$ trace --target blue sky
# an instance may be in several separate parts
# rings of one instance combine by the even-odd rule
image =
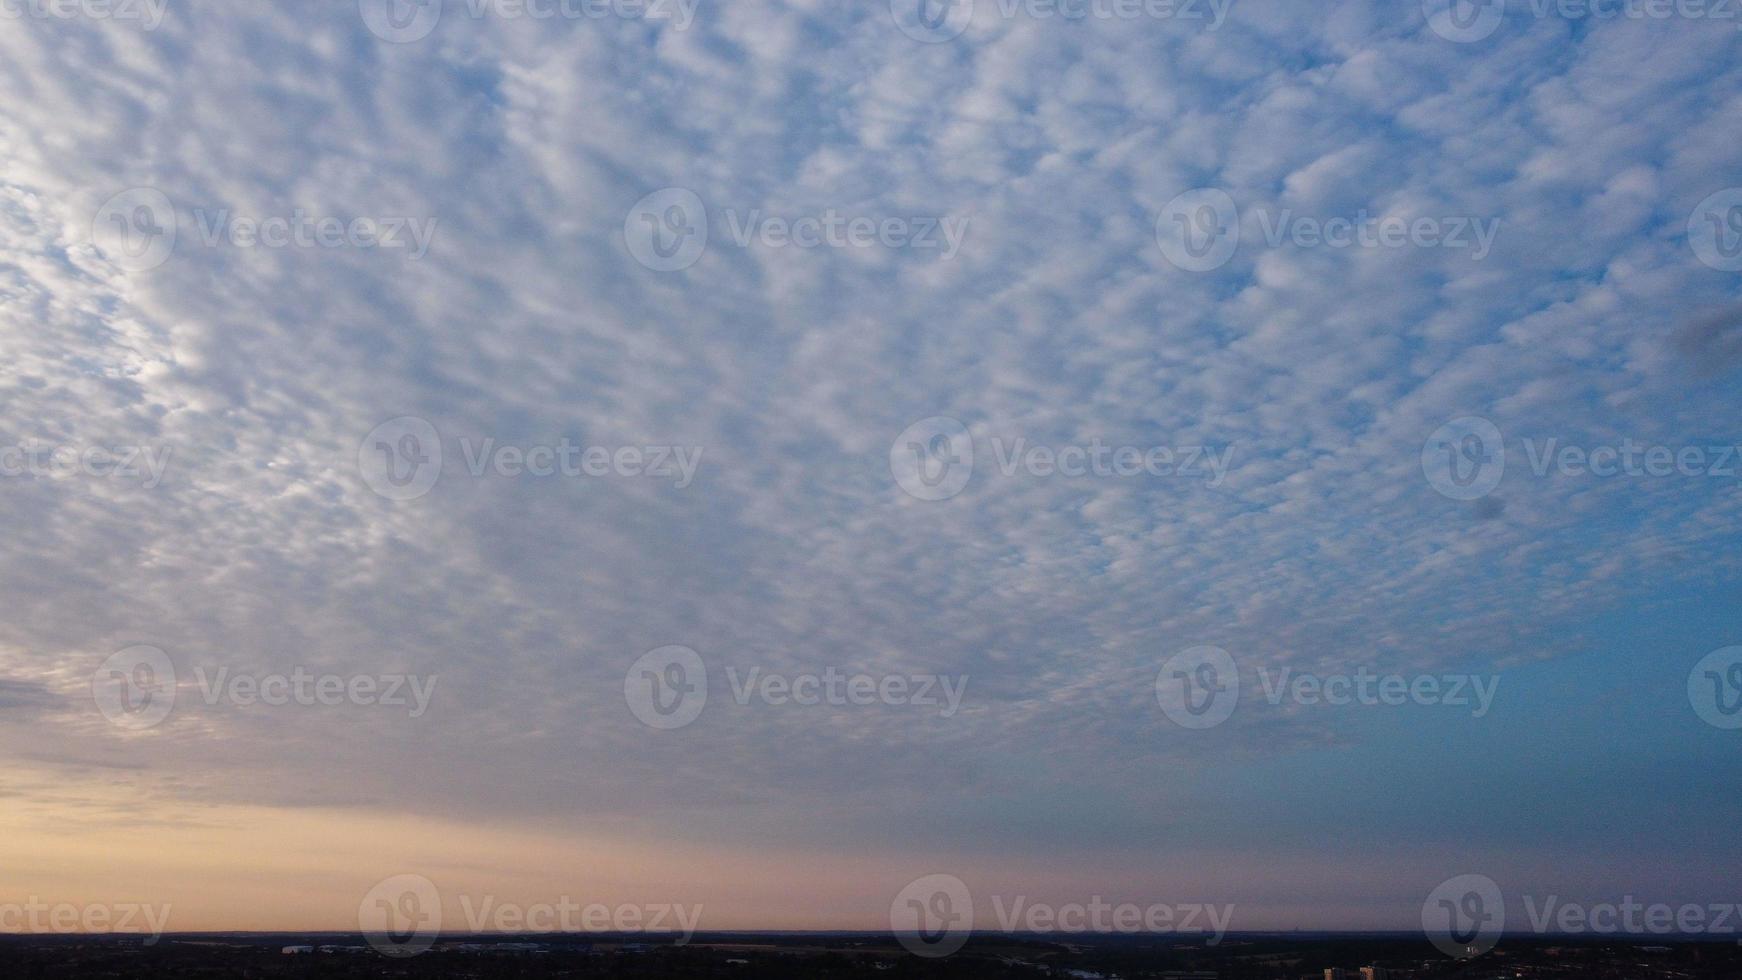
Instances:
[[[902,1],[700,3],[692,17],[470,15],[464,0],[394,36],[373,0],[265,5],[169,0],[161,18],[22,16],[0,24],[0,446],[149,449],[169,455],[160,481],[24,468],[0,478],[8,534],[0,548],[0,751],[36,834],[96,834],[139,813],[181,830],[309,809],[533,835],[579,828],[720,856],[822,854],[859,857],[893,876],[1027,869],[1036,892],[1075,894],[1056,861],[1120,870],[1122,888],[1240,903],[1246,926],[1413,928],[1422,895],[1458,873],[1489,873],[1511,890],[1733,901],[1740,733],[1702,722],[1687,685],[1702,657],[1741,642],[1738,472],[1599,475],[1535,460],[1545,445],[1717,450],[1742,445],[1742,273],[1726,259],[1742,214],[1742,50],[1737,21],[1708,17],[1577,18],[1515,2],[1466,41],[1418,3],[1233,1],[1218,24],[1186,15],[1065,19],[982,0],[930,37]],[[195,672],[226,665],[236,672],[439,677],[427,713],[206,703]],[[1260,677],[1365,669],[1407,677],[1498,677],[1492,710],[1267,703]],[[728,669],[789,677],[832,667],[873,677],[967,677],[960,707],[735,704]],[[137,643],[161,649],[176,669],[175,713],[146,731],[118,727],[92,707],[92,672]],[[1229,652],[1242,680],[1239,708],[1213,729],[1180,727],[1157,700],[1156,676],[1176,653],[1205,645]],[[677,730],[650,728],[626,704],[625,675],[642,655],[677,644],[708,665],[706,710]],[[467,460],[563,444],[695,451],[693,476],[518,474]],[[1507,456],[1495,487],[1468,500],[1441,492],[1422,458],[1444,425],[1474,416],[1493,425]],[[1093,445],[1227,454],[1225,471],[1060,474],[1005,458]],[[796,856],[767,926],[876,922],[886,904],[819,885]],[[939,417],[974,464],[954,494],[930,500],[892,462]],[[1177,250],[1177,201],[1203,189],[1227,196],[1238,246],[1205,269]],[[381,431],[390,455],[432,430],[443,457],[419,494],[384,493],[368,457]],[[1396,246],[1325,246],[1311,232],[1338,219],[1432,226]],[[865,243],[795,247],[780,229],[833,216],[879,228]],[[337,219],[332,244],[252,244],[248,225]],[[682,268],[660,268],[638,230],[695,231],[708,237]],[[167,254],[123,255],[141,208],[177,233]],[[416,248],[386,248],[355,219],[428,235]],[[351,895],[337,872],[310,893]]]

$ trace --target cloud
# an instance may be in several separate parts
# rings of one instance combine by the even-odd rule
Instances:
[[[910,827],[1016,849],[1036,839],[997,814],[1093,799],[1106,812],[1108,849],[1141,850],[1168,828],[1172,805],[1213,813],[1216,794],[1155,776],[1177,767],[1215,774],[1359,738],[1338,715],[1249,707],[1210,739],[1184,743],[1154,702],[1155,672],[1172,652],[1208,642],[1258,666],[1436,671],[1568,656],[1591,621],[1696,584],[1736,582],[1738,498],[1731,483],[1536,477],[1520,441],[1682,443],[1728,433],[1738,396],[1712,384],[1685,398],[1686,356],[1714,371],[1736,359],[1734,284],[1696,262],[1675,229],[1742,162],[1733,135],[1742,92],[1735,32],[1685,22],[1511,23],[1489,44],[1457,45],[1431,34],[1408,5],[1240,3],[1215,33],[1186,22],[1057,21],[983,11],[958,40],[931,45],[904,36],[882,4],[705,4],[688,30],[638,19],[540,20],[449,15],[423,41],[393,44],[372,36],[352,4],[242,6],[178,3],[156,31],[116,21],[17,23],[0,38],[0,153],[0,444],[170,449],[162,486],[65,474],[0,478],[12,530],[0,564],[0,703],[34,716],[48,688],[69,699],[50,727],[1,720],[19,757],[142,765],[160,799],[295,807],[309,800],[494,823],[640,825],[711,840],[806,839],[840,847]],[[833,666],[874,674],[967,674],[965,710],[949,720],[881,704],[847,711],[735,705],[726,668],[795,674]],[[439,675],[426,717],[328,707],[260,711],[201,699],[196,670]],[[627,476],[471,476],[465,458],[486,440],[523,450],[567,440],[586,447],[700,447],[694,485]],[[1207,447],[1233,453],[1226,480],[1005,475],[995,446]],[[157,730],[124,738],[76,694],[107,655],[136,642],[167,650],[178,672],[176,712]],[[623,673],[644,652],[672,643],[700,651],[714,683],[701,721],[675,734],[641,727],[623,703]],[[1495,249],[1270,245],[1266,222],[1374,219],[1497,219]],[[1422,475],[1422,445],[1443,423],[1472,414],[1493,420],[1512,451],[1501,495],[1473,506],[1440,496]],[[825,219],[966,220],[961,250],[733,242],[732,221]],[[912,499],[890,478],[890,443],[916,420],[959,418],[975,440],[976,468],[963,494],[942,503]],[[1161,208],[1197,186],[1226,189],[1242,210],[1240,249],[1220,270],[1183,272],[1155,244]],[[689,269],[659,273],[638,262],[624,233],[637,201],[667,186],[691,189],[707,207],[709,245]],[[367,433],[409,415],[439,432],[445,469],[427,496],[396,502],[372,491],[357,463]],[[205,229],[307,219],[434,222],[427,256],[354,244],[245,247]],[[178,241],[162,266],[130,272],[91,226],[111,197],[152,186],[173,202]]]

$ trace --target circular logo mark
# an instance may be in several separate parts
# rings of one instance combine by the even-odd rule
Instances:
[[[374,492],[390,500],[406,501],[422,497],[434,487],[442,472],[443,454],[439,433],[428,421],[414,417],[401,417],[377,426],[361,443],[358,453],[359,470],[364,480]]]
[[[1421,920],[1424,933],[1437,949],[1454,958],[1474,957],[1493,949],[1505,929],[1505,902],[1498,885],[1487,876],[1470,874],[1454,877],[1442,883],[1432,891],[1422,905]]]
[[[1688,696],[1697,715],[1708,724],[1718,729],[1731,730],[1742,729],[1742,646],[1731,646],[1710,653],[1696,664],[1688,677]]]
[[[137,187],[115,194],[99,208],[92,222],[92,241],[110,261],[127,272],[144,272],[162,265],[173,255],[177,236],[177,219],[174,206],[163,192],[151,187]]]
[[[913,424],[901,433],[891,446],[889,455],[891,472],[898,485],[911,496],[924,501],[942,501],[960,494],[971,478],[974,466],[974,447],[971,435],[960,421],[946,417],[932,417]]]
[[[1729,188],[1710,195],[1693,212],[1688,225],[1689,241],[1695,253],[1702,263],[1716,270],[1730,272],[1742,271],[1742,188]]]
[[[1198,646],[1176,654],[1165,663],[1157,675],[1155,686],[1158,703],[1168,718],[1181,727],[1196,730],[1212,728],[1226,721],[1237,707],[1240,691],[1240,678],[1234,658],[1224,649],[1212,646]]]
[[[624,676],[624,694],[631,713],[644,724],[659,730],[674,730],[692,724],[700,715],[707,701],[707,670],[700,655],[688,647],[673,645],[653,650],[639,657]]]
[[[443,12],[444,0],[358,0],[360,14],[366,26],[379,39],[392,43],[412,43],[427,37],[439,23]]]
[[[905,886],[896,896],[890,908],[890,922],[893,933],[902,946],[915,955],[928,958],[946,957],[960,950],[972,934],[973,898],[963,880],[949,874],[934,874],[919,878]]]
[[[1505,0],[1422,0],[1422,8],[1431,29],[1442,38],[1458,43],[1472,43],[1486,39],[1498,29],[1505,16]]]
[[[364,897],[358,907],[359,928],[368,944],[382,955],[398,958],[414,956],[427,950],[434,944],[441,927],[441,899],[436,887],[428,878],[414,874],[402,874],[380,881]]]
[[[1208,272],[1224,266],[1235,254],[1240,240],[1239,211],[1232,197],[1221,189],[1203,188],[1181,194],[1168,203],[1158,215],[1155,231],[1156,239],[1165,258],[1176,267],[1189,272]]]
[[[91,676],[92,698],[108,721],[124,729],[141,730],[153,727],[164,721],[173,709],[177,691],[175,669],[167,654],[156,646],[136,645],[117,652],[107,658]]]
[[[667,272],[685,269],[696,263],[705,251],[709,236],[709,221],[705,205],[698,194],[685,188],[670,187],[645,195],[631,210],[624,223],[623,232],[628,250],[637,261],[653,271]]]
[[[1499,486],[1505,471],[1505,451],[1503,438],[1498,428],[1488,420],[1478,417],[1464,417],[1446,424],[1434,432],[1424,444],[1421,454],[1421,466],[1427,481],[1437,492],[1451,499],[1469,501],[1487,496]]]
[[[890,10],[897,27],[911,39],[925,43],[944,43],[959,37],[969,26],[973,18],[974,0],[890,0]]]

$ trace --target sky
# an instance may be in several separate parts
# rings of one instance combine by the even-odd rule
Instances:
[[[410,874],[435,886],[451,930],[464,902],[699,903],[703,928],[889,928],[893,900],[925,875],[965,882],[982,926],[1009,900],[1229,905],[1235,929],[1415,929],[1440,883],[1480,874],[1508,897],[1734,903],[1742,768],[1742,492],[1742,15],[1722,7],[1380,2],[1080,3],[758,0],[593,4],[5,0],[0,23],[0,797],[0,903],[163,904],[171,929],[354,929],[372,888]]]

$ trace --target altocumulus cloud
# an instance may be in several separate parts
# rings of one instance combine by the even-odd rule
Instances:
[[[686,28],[641,18],[446,18],[420,41],[383,42],[347,2],[243,5],[187,0],[150,30],[119,20],[23,20],[0,32],[0,374],[0,443],[173,447],[161,485],[81,478],[0,480],[10,527],[0,558],[0,717],[9,751],[35,760],[103,755],[154,774],[204,773],[171,790],[203,802],[328,800],[502,821],[639,813],[728,836],[752,825],[832,843],[924,825],[1014,846],[1032,828],[988,820],[989,800],[1070,811],[1057,786],[1106,804],[1109,848],[1135,846],[1167,823],[1162,768],[1205,752],[1316,745],[1338,736],[1336,715],[1250,708],[1208,742],[1181,743],[1153,702],[1155,669],[1177,649],[1210,642],[1268,669],[1478,670],[1574,652],[1568,623],[1689,575],[1735,582],[1739,494],[1720,480],[1677,485],[1533,479],[1519,466],[1482,507],[1438,495],[1421,474],[1422,441],[1450,419],[1482,415],[1508,434],[1675,442],[1742,408],[1734,387],[1691,387],[1687,345],[1730,351],[1736,279],[1699,263],[1684,239],[1689,211],[1742,170],[1742,66],[1736,32],[1698,23],[1519,21],[1482,44],[1454,44],[1426,29],[1416,4],[1237,2],[1216,32],[1185,20],[1069,22],[979,13],[958,38],[926,44],[901,32],[883,3],[704,3]],[[441,676],[424,717],[223,711],[185,697],[159,737],[121,740],[68,701],[103,656],[146,641],[186,668]],[[623,672],[639,654],[682,643],[721,669],[971,677],[961,712],[712,710],[681,733],[652,733],[623,706]],[[1270,247],[1254,223],[1225,265],[1182,271],[1156,246],[1157,215],[1182,192],[1221,188],[1247,214],[1450,216],[1499,222],[1492,250]],[[660,272],[637,260],[623,228],[638,200],[676,186],[714,213],[968,219],[958,249],[736,247],[723,228],[688,268]],[[458,442],[702,448],[695,480],[470,478],[457,459]],[[1209,447],[1233,450],[1223,481],[995,474],[991,439],[1047,446]],[[198,239],[193,212],[397,220],[435,228],[418,260],[375,247],[242,248]],[[890,477],[890,442],[916,420],[958,418],[986,456],[956,497],[916,501]],[[444,478],[416,500],[384,499],[357,472],[362,437],[401,416],[427,420],[449,449]],[[92,241],[92,220],[113,195],[144,186],[172,201],[184,232],[165,262],[133,271]],[[222,732],[228,749],[214,772],[203,741],[175,733]]]

